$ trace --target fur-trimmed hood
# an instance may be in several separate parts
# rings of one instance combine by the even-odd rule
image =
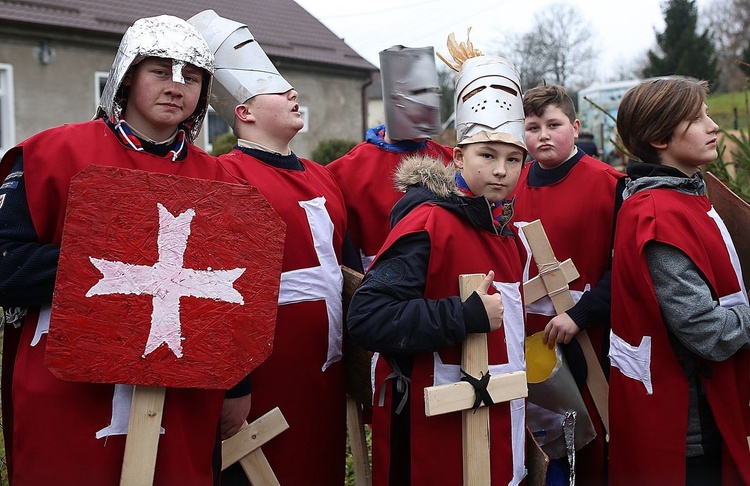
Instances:
[[[505,234],[507,222],[512,214],[512,202],[504,203],[504,216],[500,226],[496,225],[492,213],[492,206],[484,196],[473,197],[467,195],[456,186],[456,177],[457,171],[452,162],[447,165],[441,160],[419,155],[412,155],[404,158],[394,174],[394,182],[398,190],[406,194],[392,209],[390,218],[392,227],[412,210],[423,203],[431,203],[445,208],[457,214],[479,228],[497,234]]]
[[[414,155],[403,158],[394,175],[394,181],[398,190],[405,193],[409,187],[422,184],[433,193],[440,197],[446,198],[451,195],[461,196],[464,195],[456,186],[455,179],[456,169],[452,162],[446,165],[441,161],[434,158],[417,155]]]

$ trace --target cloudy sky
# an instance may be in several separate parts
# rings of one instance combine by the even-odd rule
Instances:
[[[367,60],[378,66],[378,51],[397,44],[413,47],[432,45],[438,53],[447,54],[445,46],[448,34],[455,31],[457,40],[465,40],[467,27],[472,27],[471,40],[477,47],[494,46],[508,32],[519,34],[530,30],[535,13],[560,0],[380,0],[376,1],[350,0],[295,0],[317,18]],[[618,65],[630,63],[644,54],[655,42],[654,30],[663,31],[664,23],[659,0],[561,0],[575,5],[592,28],[599,51],[597,80],[605,81],[616,73]],[[699,9],[712,0],[697,0]]]

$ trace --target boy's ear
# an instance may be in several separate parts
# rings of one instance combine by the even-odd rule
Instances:
[[[650,142],[650,145],[654,147],[655,149],[659,150],[663,150],[667,148],[668,146],[668,142]]]
[[[574,138],[578,138],[579,137],[580,127],[581,123],[579,119],[575,119],[573,123],[572,124],[574,128]]]
[[[457,146],[453,148],[453,161],[455,166],[459,169],[463,169],[463,152],[461,147]]]
[[[245,104],[240,104],[235,107],[235,113],[236,119],[242,122],[254,122],[255,119],[249,107]]]

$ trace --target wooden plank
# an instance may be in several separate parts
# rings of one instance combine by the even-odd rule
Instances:
[[[371,363],[372,353],[352,340],[345,324],[343,339],[343,364],[345,384],[345,389],[348,395],[356,400],[364,408],[369,410],[372,408]],[[344,279],[343,290],[343,308],[344,316],[347,315],[349,304],[353,295],[363,278],[363,274],[345,266],[341,266]]]
[[[370,460],[369,462],[368,450],[362,417],[362,409],[354,398],[347,396],[346,402],[347,406],[347,427],[349,438],[349,443],[353,460],[353,466],[355,482],[355,486],[371,486],[372,482]]]
[[[437,386],[425,388],[425,416],[433,416],[470,409],[474,403],[474,390],[471,384],[464,382],[458,382]],[[522,370],[510,373],[493,376],[488,384],[487,389],[495,403],[526,397],[528,393],[526,373]],[[482,404],[480,408],[489,408]]]
[[[135,386],[133,394],[120,483],[124,486],[148,486],[153,484],[166,388],[149,386]]]
[[[535,220],[522,228],[531,249],[533,257],[539,268],[539,274],[544,283],[550,298],[558,315],[573,307],[574,303],[568,288],[566,279],[556,258],[540,220]],[[607,434],[609,430],[608,395],[609,386],[591,342],[586,331],[579,331],[576,336],[584,354],[588,368],[587,385]],[[526,301],[527,306],[530,301]]]
[[[257,450],[264,444],[282,432],[290,428],[279,408],[276,407],[251,423],[242,427],[238,433],[228,439],[224,440],[222,444],[222,470],[239,461],[247,455]]]
[[[537,275],[523,284],[524,300],[528,303],[534,302],[547,295],[547,290],[541,277]],[[565,277],[565,280],[569,283],[580,277],[580,274],[570,258],[560,263],[560,267]]]
[[[261,449],[257,449],[240,459],[239,462],[249,480],[251,485],[256,486],[280,486],[279,482]]]
[[[526,426],[526,440],[527,464],[528,474],[526,480],[527,486],[545,486],[547,473],[549,467],[550,459],[537,442],[529,428]]]
[[[463,453],[463,471],[464,485],[490,485],[490,477],[489,407],[481,407],[476,410],[471,410],[473,399],[470,404],[462,411]],[[462,369],[469,375],[477,378],[488,373],[488,361],[487,336],[483,333],[469,333],[463,345],[462,354]],[[459,282],[460,297],[463,302],[478,288],[485,278],[485,274],[459,275]],[[470,388],[474,389],[470,384],[466,383]]]
[[[371,469],[362,419],[362,409],[372,409],[372,393],[370,377],[372,353],[355,343],[350,337],[345,324],[343,343],[343,362],[345,378],[345,387],[347,394],[347,426],[354,467],[355,485],[360,486],[369,486],[372,481]],[[344,315],[346,316],[351,298],[361,282],[364,275],[346,266],[342,266],[342,273],[344,277],[343,292],[343,301]]]
[[[750,288],[750,205],[738,196],[709,171],[704,176],[707,188],[707,195],[711,203],[724,222],[731,237],[737,253],[743,272],[743,278],[746,289]]]

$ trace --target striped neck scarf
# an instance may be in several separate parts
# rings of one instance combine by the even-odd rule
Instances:
[[[133,128],[128,125],[124,118],[120,118],[114,126],[114,130],[120,139],[122,143],[138,151],[146,151],[144,148],[144,141],[135,134]],[[173,162],[181,158],[187,150],[186,134],[184,129],[180,128],[177,133],[171,149],[162,157],[168,158]],[[146,143],[157,146],[161,144],[155,142],[147,141]]]

